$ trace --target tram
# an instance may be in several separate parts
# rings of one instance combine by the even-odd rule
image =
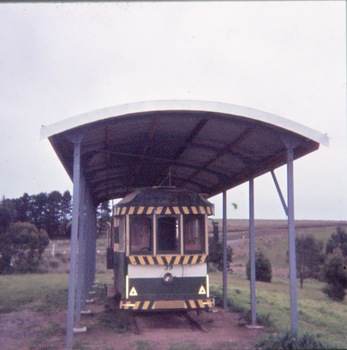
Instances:
[[[123,198],[113,209],[113,229],[108,241],[107,267],[114,270],[114,284],[116,296],[119,301],[119,308],[126,310],[208,310],[214,306],[214,298],[210,296],[209,285],[209,276],[207,272],[208,240],[208,216],[214,214],[214,206],[202,195],[183,189],[172,187],[154,187],[139,189]]]

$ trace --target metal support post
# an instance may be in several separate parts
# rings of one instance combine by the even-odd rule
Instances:
[[[76,276],[76,268],[77,246],[78,235],[79,219],[80,197],[80,177],[81,169],[80,171],[81,145],[81,140],[74,141],[73,180],[73,197],[72,220],[71,238],[70,247],[70,264],[69,281],[68,302],[67,325],[66,346],[68,350],[72,349],[73,343],[73,330],[74,322],[75,300]]]
[[[283,195],[279,184],[276,177],[274,170],[271,170],[271,174],[276,188],[282,204],[283,208],[285,212],[286,216],[288,216],[288,208]]]
[[[96,245],[96,238],[95,234],[96,230],[96,227],[94,227],[94,223],[95,209],[93,205],[92,198],[89,193],[87,202],[88,206],[87,207],[87,216],[88,222],[87,227],[88,239],[88,243],[86,259],[85,263],[87,268],[86,281],[86,288],[88,292],[91,288],[93,284],[95,276],[95,261],[96,257],[93,253],[93,250]]]
[[[97,227],[97,223],[96,212],[97,208],[94,206],[92,218],[93,219],[92,221],[93,223],[91,227],[92,227],[91,236],[91,250],[90,254],[91,254],[90,260],[91,262],[91,266],[90,270],[91,274],[90,285],[91,285],[91,287],[95,280],[96,270],[96,239]]]
[[[93,214],[91,215],[92,221],[91,230],[92,238],[91,243],[92,241],[91,250],[91,282],[90,280],[91,284],[92,285],[95,279],[96,269],[96,242],[97,222],[97,218],[96,213],[97,209],[95,205],[94,206],[93,204],[92,209]]]
[[[226,191],[223,191],[223,309],[226,310],[228,309],[227,304],[227,299],[228,295],[227,294],[227,250],[228,252],[227,245],[227,195]]]
[[[294,188],[293,173],[294,175],[293,166],[293,159],[294,161],[293,149],[289,148],[287,150],[287,190],[288,200],[287,198],[288,206],[288,231],[289,253],[289,265],[290,287],[290,295],[291,317],[291,328],[293,332],[298,333],[298,323],[297,300],[297,291],[296,268],[296,245],[294,213]]]
[[[83,308],[85,300],[85,272],[84,274],[85,264],[84,262],[85,258],[86,239],[85,230],[85,193],[85,188],[86,186],[84,177],[81,174],[80,181],[80,201],[79,216],[79,220],[78,251],[78,265],[77,274],[76,299],[75,322],[75,327],[80,327],[81,308]]]
[[[256,276],[255,251],[255,235],[254,212],[254,178],[249,181],[249,233],[250,237],[249,241],[250,261],[250,291],[251,313],[251,325],[254,326],[256,325],[256,288],[255,284]]]
[[[91,206],[90,204],[91,200],[90,195],[88,192],[86,199],[86,257],[85,261],[86,271],[85,281],[86,289],[85,287],[86,294],[86,298],[90,290],[91,284],[90,286],[91,264],[91,256],[90,252],[91,248],[92,241],[91,243],[92,238],[91,233]]]

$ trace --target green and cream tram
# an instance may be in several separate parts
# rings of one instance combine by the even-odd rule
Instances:
[[[208,216],[213,214],[214,210],[213,204],[201,195],[187,190],[170,187],[149,188],[139,189],[128,195],[113,208],[113,230],[109,239],[108,260],[108,268],[113,268],[114,272],[115,289],[119,302],[119,308],[127,310],[207,310],[214,306],[214,299],[210,296],[209,287],[209,277],[207,272],[208,240]]]

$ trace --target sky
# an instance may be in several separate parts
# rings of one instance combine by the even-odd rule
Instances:
[[[265,111],[297,122],[328,135],[330,139],[330,147],[324,147],[294,162],[295,182],[295,215],[296,219],[347,220],[346,27],[346,6],[344,1],[269,1],[263,2],[232,1],[228,2],[204,2],[68,3],[36,3],[0,4],[0,195],[9,198],[18,198],[26,192],[32,194],[44,192],[72,190],[72,184],[49,142],[39,138],[41,125],[48,125],[85,112],[116,105],[149,100],[188,99],[225,102]],[[255,180],[255,218],[260,219],[286,219],[270,173]],[[227,192],[228,218],[248,218],[248,183]],[[275,171],[284,194],[286,193],[286,170],[284,166]],[[216,207],[216,216],[221,217],[222,198],[218,196],[212,199]]]

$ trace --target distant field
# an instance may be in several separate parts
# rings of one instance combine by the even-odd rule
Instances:
[[[278,277],[285,277],[286,271],[288,267],[287,259],[288,241],[288,235],[287,222],[284,220],[255,220],[255,227],[256,249],[262,250],[270,260],[273,268],[275,268],[275,276],[278,271]],[[227,227],[227,235],[228,243],[233,249],[233,260],[232,267],[237,273],[244,268],[249,256],[249,225],[248,220],[228,220]],[[308,220],[298,220],[296,223],[296,235],[298,236],[311,234],[325,244],[338,227],[344,227],[347,233],[347,221],[330,221]],[[222,238],[222,220],[214,220],[219,223],[220,239]],[[209,231],[212,232],[212,224]]]

